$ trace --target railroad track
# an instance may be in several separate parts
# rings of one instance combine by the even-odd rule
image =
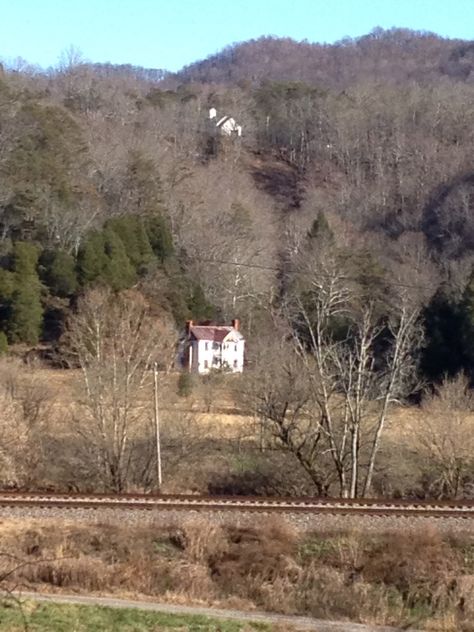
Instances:
[[[7,492],[0,492],[0,507],[21,507],[82,509],[109,509],[177,511],[218,512],[260,512],[264,513],[349,514],[410,517],[419,516],[474,519],[474,501],[396,501],[377,499],[325,499],[306,497],[299,498],[218,496],[170,495],[125,494],[118,495],[102,494],[55,494],[36,492]]]

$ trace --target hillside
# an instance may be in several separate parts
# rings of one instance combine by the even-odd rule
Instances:
[[[95,489],[155,488],[156,484],[150,411],[139,403],[150,395],[151,363],[166,373],[174,367],[185,320],[226,322],[239,317],[246,342],[246,363],[243,378],[226,382],[223,369],[197,380],[182,372],[176,388],[182,397],[199,388],[210,409],[220,390],[230,389],[238,413],[259,425],[257,434],[214,447],[225,475],[212,489],[257,489],[312,490],[319,494],[433,496],[472,495],[474,340],[474,87],[472,71],[473,44],[397,29],[326,47],[271,38],[236,45],[173,76],[161,71],[74,62],[47,73],[7,69],[0,74],[0,354],[7,356],[1,363],[0,402],[5,411],[3,436],[17,446],[18,459],[4,462],[4,479],[19,485],[47,485],[52,479]],[[73,455],[73,475],[36,469],[20,455],[33,455],[38,441],[47,455],[59,449],[57,439],[34,421],[48,421],[34,371],[28,389],[13,387],[11,355],[75,369],[74,404],[62,420],[74,436],[59,452]],[[402,427],[399,405],[421,404],[415,455],[392,444]],[[169,422],[177,463],[187,434],[193,450],[202,448],[190,414]]]
[[[228,319],[239,312],[249,335],[257,336],[266,319],[254,296],[261,307],[275,290],[317,216],[322,212],[341,238],[368,248],[376,259],[392,250],[397,239],[412,239],[425,249],[445,294],[443,318],[453,319],[452,300],[458,300],[468,280],[474,240],[472,153],[473,145],[473,43],[443,39],[433,34],[395,29],[332,45],[319,45],[269,37],[234,45],[175,74],[123,65],[78,63],[49,74],[5,70],[0,78],[0,108],[2,149],[0,155],[0,214],[2,266],[0,281],[0,325],[11,343],[57,342],[74,299],[92,284],[103,283],[117,290],[135,287],[162,312],[171,315],[179,328],[186,317]],[[38,273],[36,320],[20,330],[14,322],[15,280],[22,256]],[[206,114],[210,105],[235,117],[245,129],[242,142],[224,142],[214,134]],[[442,351],[431,374],[438,375],[448,367]],[[470,366],[463,350],[451,366]],[[450,326],[434,316],[440,337]],[[232,261],[230,265],[213,265],[209,259]],[[18,251],[20,241],[31,245],[34,249]]]
[[[395,28],[388,31],[376,28],[368,35],[355,39],[347,38],[335,44],[313,44],[306,41],[300,42],[287,38],[263,37],[259,39],[231,45],[215,55],[189,65],[175,75],[176,81],[195,82],[234,85],[239,83],[257,85],[263,80],[276,81],[300,81],[326,88],[343,89],[365,82],[388,82],[397,84],[415,81],[427,83],[447,78],[457,81],[472,83],[474,79],[474,46],[471,42],[444,39],[432,33],[411,31],[406,29]]]

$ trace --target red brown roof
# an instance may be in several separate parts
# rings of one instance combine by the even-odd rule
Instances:
[[[221,343],[227,335],[233,331],[233,328],[229,326],[198,326],[200,325],[190,327],[190,334],[198,340],[203,340],[217,342]]]

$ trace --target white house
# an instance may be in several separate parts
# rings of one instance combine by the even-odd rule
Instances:
[[[186,366],[190,372],[204,374],[208,373],[213,369],[223,369],[235,373],[243,372],[245,340],[239,329],[239,320],[234,319],[231,326],[199,325],[194,325],[193,321],[188,321],[186,329],[187,337],[184,357]]]
[[[209,117],[211,121],[215,121],[216,128],[224,135],[227,136],[237,135],[238,137],[242,137],[242,127],[236,123],[235,119],[230,116],[224,116],[217,120],[217,111],[213,106],[209,111]]]

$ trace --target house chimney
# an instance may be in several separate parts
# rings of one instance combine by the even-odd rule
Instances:
[[[231,322],[232,326],[235,330],[239,331],[240,327],[240,320],[238,319],[233,319]]]
[[[187,320],[186,323],[186,334],[189,335],[190,331],[190,330],[193,326],[193,320]]]

